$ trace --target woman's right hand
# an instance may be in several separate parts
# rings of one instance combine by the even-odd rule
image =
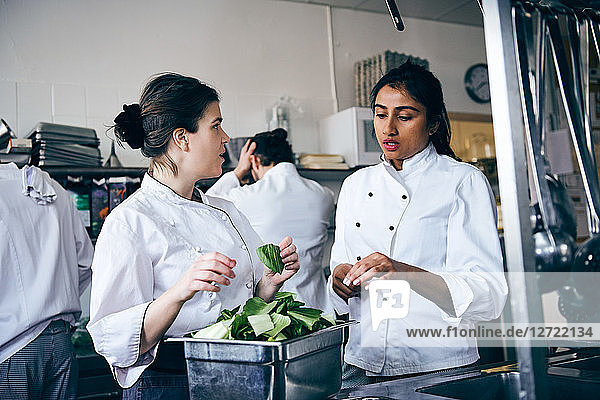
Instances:
[[[347,303],[349,298],[357,296],[359,294],[359,290],[353,289],[345,285],[343,282],[347,274],[353,266],[350,264],[338,264],[334,269],[332,273],[332,284],[334,292]]]
[[[231,284],[228,278],[234,279],[236,274],[232,271],[236,264],[235,260],[231,259],[220,253],[216,252],[212,252],[199,256],[188,269],[175,285],[168,290],[176,301],[183,303],[189,300],[199,291],[219,292],[221,288],[212,283],[227,285]]]
[[[251,141],[249,138],[242,148],[239,157],[238,165],[235,167],[234,172],[240,182],[241,182],[244,176],[246,176],[252,167],[250,157],[253,153],[256,148],[256,143]]]

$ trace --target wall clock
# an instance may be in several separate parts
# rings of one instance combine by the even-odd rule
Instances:
[[[465,88],[470,98],[478,103],[486,103],[490,102],[490,96],[488,72],[487,65],[482,63],[476,64],[470,67],[467,71],[464,78]]]

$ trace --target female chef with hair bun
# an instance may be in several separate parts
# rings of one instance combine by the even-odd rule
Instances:
[[[188,399],[188,387],[183,347],[170,343],[161,343],[162,337],[179,337],[215,322],[221,310],[234,308],[256,295],[269,302],[285,281],[294,275],[299,268],[297,250],[290,237],[284,238],[279,245],[286,270],[277,275],[263,266],[257,258],[256,248],[261,245],[259,238],[243,215],[228,201],[206,195],[194,187],[199,179],[220,176],[228,136],[221,127],[222,119],[217,92],[194,78],[168,73],[153,77],[144,89],[139,104],[124,105],[124,111],[117,116],[114,129],[116,137],[152,160],[139,189],[109,214],[98,237],[92,268],[93,273],[89,323],[87,327],[93,339],[96,351],[106,358],[118,383],[126,389],[123,395],[125,399]]]
[[[349,387],[416,374],[468,365],[476,362],[479,357],[475,338],[463,337],[438,339],[409,337],[408,328],[441,329],[444,333],[449,328],[472,328],[475,322],[496,319],[502,311],[507,297],[507,285],[504,277],[501,250],[496,227],[496,206],[494,196],[484,174],[473,166],[458,161],[450,146],[450,127],[439,80],[430,72],[418,65],[407,63],[390,71],[380,79],[371,92],[371,107],[374,113],[374,130],[384,156],[381,163],[355,172],[344,181],[338,200],[335,239],[331,255],[332,274],[329,285],[335,308],[340,314],[349,313],[351,318],[360,320],[362,328],[353,325],[346,348],[342,386]],[[361,303],[370,301],[359,297],[361,285],[370,283],[378,274],[387,274],[391,279],[404,280],[410,284],[408,315],[400,319],[385,319],[373,330],[369,319],[361,312]]]

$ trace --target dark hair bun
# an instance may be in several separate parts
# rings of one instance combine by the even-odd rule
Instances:
[[[285,129],[281,128],[277,128],[272,131],[271,132],[272,135],[279,139],[285,140],[287,137],[287,132]]]
[[[144,132],[141,115],[141,109],[139,104],[133,104],[131,105],[123,105],[123,111],[115,118],[114,123],[115,121],[114,131],[119,140],[127,142],[132,149],[137,149],[142,147],[144,143]]]

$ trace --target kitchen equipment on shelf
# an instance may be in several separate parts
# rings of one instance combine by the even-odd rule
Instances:
[[[357,322],[350,321],[297,338],[288,340],[271,342],[215,339],[171,338],[166,342],[183,342],[189,382],[190,398],[223,399],[243,398],[248,400],[259,399],[321,399],[339,391],[341,384],[341,351],[345,328]]]
[[[575,244],[576,226],[574,209],[565,188],[557,178],[551,174],[549,164],[544,153],[542,138],[544,130],[543,121],[544,110],[545,64],[546,38],[545,32],[546,24],[544,16],[534,8],[526,8],[519,3],[514,10],[518,72],[526,137],[536,195],[538,202],[532,208],[533,235],[535,246],[537,272],[564,272],[570,269]],[[539,281],[540,291],[550,291],[556,289],[563,282],[555,282],[545,279]],[[534,38],[533,27],[537,21],[537,42]]]
[[[354,167],[358,165],[372,165],[381,162],[382,152],[375,135],[373,123],[373,114],[370,108],[364,107],[351,107],[322,119],[319,122],[319,133],[320,151],[323,153],[342,155],[345,161],[350,167]]]
[[[122,165],[116,154],[115,149],[114,140],[112,140],[111,143],[111,148],[109,156],[108,156],[106,161],[103,166],[105,168],[118,168],[122,167]]]
[[[101,158],[99,148],[99,142],[95,130],[87,128],[41,122],[40,121],[28,136],[33,142],[32,162],[40,166],[67,166],[90,167],[97,167],[101,166]]]
[[[587,199],[589,221],[591,237],[579,246],[574,256],[570,281],[561,291],[559,306],[562,314],[572,321],[587,320],[597,317],[598,312],[594,311],[600,299],[598,289],[600,282],[597,276],[600,271],[600,232],[598,228],[600,211],[600,188],[594,155],[591,135],[586,135],[589,116],[586,112],[583,97],[586,92],[582,77],[584,72],[575,67],[570,66],[564,45],[557,14],[549,9],[543,9],[548,21],[548,30],[554,63],[569,127],[574,145]],[[577,27],[572,24],[578,24],[577,17],[569,12],[566,20],[568,26],[572,58],[571,62],[580,63],[581,51],[579,44]],[[593,274],[587,274],[583,272],[597,272]],[[589,19],[588,23],[593,24]]]
[[[8,125],[4,119],[0,119],[0,149],[4,149],[8,144],[11,138],[15,138],[17,137],[12,130]]]

